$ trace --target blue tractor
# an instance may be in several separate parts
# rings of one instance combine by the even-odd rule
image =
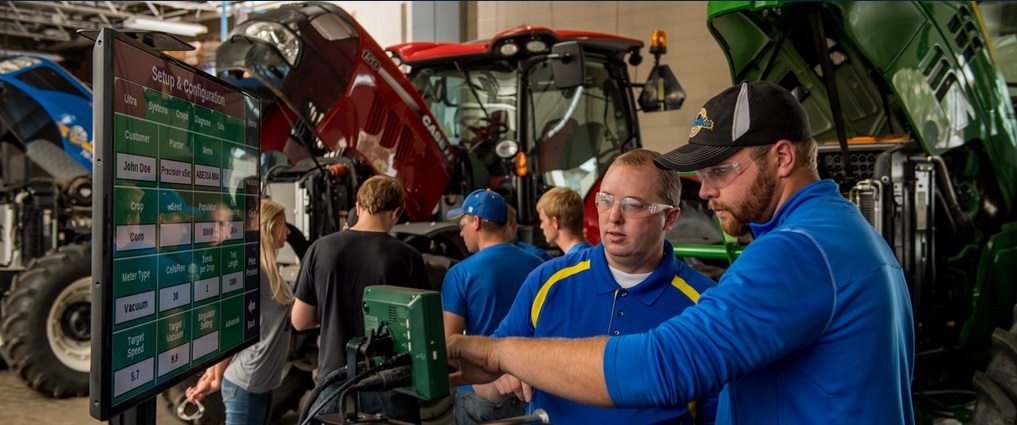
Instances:
[[[91,328],[90,245],[92,222],[92,93],[87,86],[59,66],[45,59],[28,56],[14,56],[0,59],[0,295],[0,353],[13,372],[35,390],[53,397],[87,395]]]
[[[92,149],[93,107],[91,90],[63,68],[45,59],[28,56],[0,57],[0,353],[12,372],[34,390],[53,398],[85,396],[89,389],[91,317]],[[291,344],[290,362],[282,385],[273,401],[273,423],[299,403],[300,397],[313,386],[306,347],[313,346],[313,334],[296,337]],[[190,422],[197,424],[221,423],[223,411],[216,394],[206,401],[208,408],[202,418]],[[163,401],[173,410],[183,401],[183,390],[197,378],[193,378],[164,392]]]

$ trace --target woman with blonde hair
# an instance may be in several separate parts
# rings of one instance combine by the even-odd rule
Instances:
[[[285,221],[284,206],[267,199],[261,201],[260,212],[261,270],[260,341],[206,370],[196,385],[186,390],[187,399],[192,402],[199,401],[209,393],[221,389],[225,408],[227,425],[255,424],[260,425],[267,424],[270,417],[272,391],[282,384],[282,372],[287,359],[291,331],[290,310],[294,298],[292,288],[281,278],[276,260],[279,249],[283,247],[289,232]]]

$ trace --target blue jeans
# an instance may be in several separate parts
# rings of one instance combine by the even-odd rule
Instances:
[[[272,395],[271,391],[263,393],[250,392],[224,378],[221,387],[222,397],[225,408],[226,418],[225,425],[267,425],[270,417],[270,411],[272,403]]]
[[[489,401],[479,397],[472,389],[459,388],[456,393],[454,410],[455,414],[456,425],[470,425],[525,415],[527,406],[524,402],[514,396],[500,403]]]

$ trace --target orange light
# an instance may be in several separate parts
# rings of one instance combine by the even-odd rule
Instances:
[[[521,177],[528,175],[527,158],[524,152],[518,152],[515,157],[515,162],[516,174]]]
[[[666,32],[662,30],[654,30],[651,35],[650,42],[650,48],[649,50],[651,54],[665,54],[667,51],[667,41]]]
[[[911,140],[910,134],[886,134],[884,135],[864,135],[851,137],[847,139],[847,144],[852,145],[883,143],[903,143]],[[826,140],[819,143],[822,145],[839,145],[838,140]]]

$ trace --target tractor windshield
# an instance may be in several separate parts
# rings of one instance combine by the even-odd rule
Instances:
[[[529,97],[528,114],[527,139],[535,142],[535,146],[530,152],[536,164],[536,171],[543,175],[545,183],[550,186],[563,186],[573,189],[585,197],[614,157],[621,152],[623,144],[632,138],[633,127],[624,82],[611,76],[606,63],[588,55],[585,62],[585,83],[579,87],[562,90],[555,86],[550,64],[546,62],[531,69],[528,76]]]
[[[501,188],[503,192],[511,192],[511,188],[502,187],[510,182],[510,170],[507,163],[496,155],[495,148],[500,140],[517,140],[517,100],[518,82],[515,69],[506,62],[490,62],[479,66],[467,67],[444,64],[436,67],[416,68],[410,78],[451,144],[460,148],[469,157],[467,172],[475,188]]]
[[[459,66],[447,64],[431,67],[415,67],[411,76],[412,81],[452,144],[461,148],[470,158],[470,176],[477,187],[489,187],[511,192],[505,185],[511,181],[512,163],[499,157],[495,149],[501,141],[523,139],[527,145],[522,146],[532,162],[531,170],[542,176],[546,186],[564,186],[575,190],[585,197],[614,156],[621,152],[622,145],[632,138],[632,118],[628,106],[624,82],[611,76],[604,61],[589,56],[586,61],[586,83],[579,87],[565,90],[556,88],[551,67],[546,61],[529,69],[527,76],[527,95],[520,96],[517,68],[511,63],[498,61]],[[527,111],[524,118],[518,114],[521,110]],[[526,102],[525,108],[520,108],[520,102]]]

